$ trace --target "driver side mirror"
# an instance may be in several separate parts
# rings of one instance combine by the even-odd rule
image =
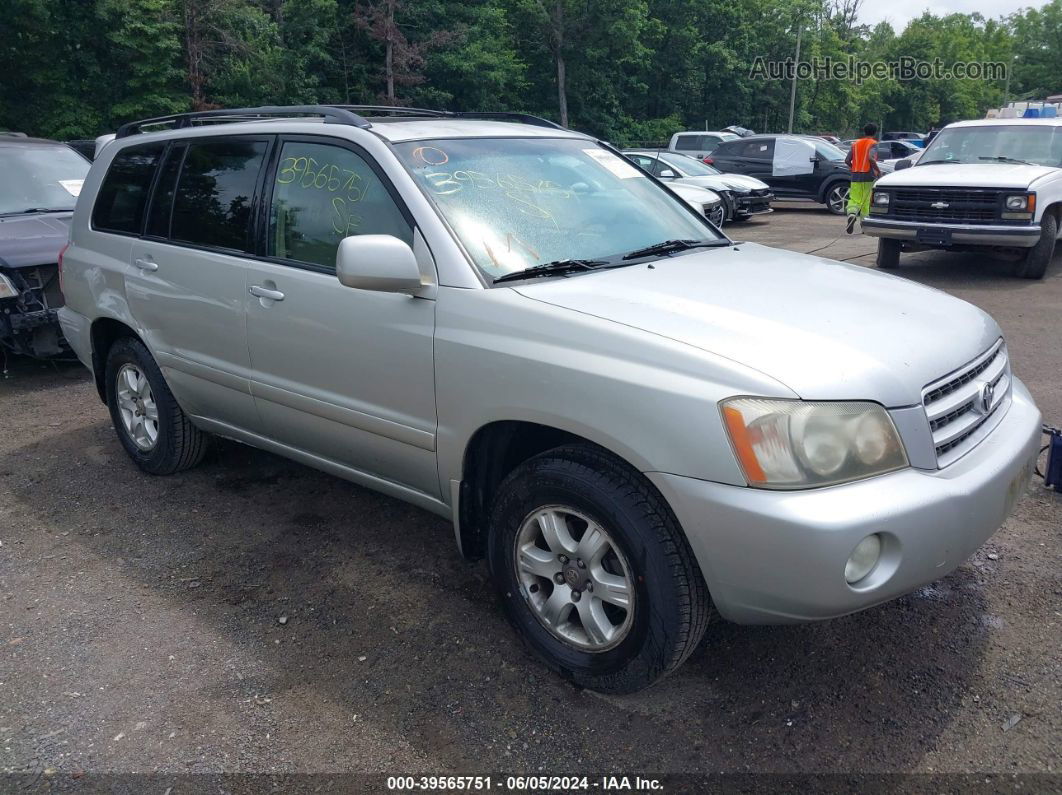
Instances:
[[[658,178],[663,179],[673,179],[677,177],[677,174],[673,170],[669,169],[664,169],[659,172]]]
[[[913,164],[910,159],[901,159],[896,162],[894,169],[896,171],[903,170],[912,167]]]
[[[422,287],[421,273],[414,252],[407,243],[391,235],[356,235],[343,238],[338,248],[336,258],[336,275],[341,284],[351,288],[383,292],[414,293]]]

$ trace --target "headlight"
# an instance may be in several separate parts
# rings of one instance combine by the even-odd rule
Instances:
[[[1005,201],[1005,205],[1008,210],[1015,211],[1027,210],[1029,205],[1030,196],[1026,195],[1015,195],[1006,197]]]
[[[890,199],[890,193],[879,191],[875,191],[873,194],[872,201],[873,205],[884,207],[889,205]]]
[[[0,274],[0,299],[17,297],[19,292],[10,279],[5,274]]]
[[[817,402],[752,398],[734,398],[721,403],[724,422],[736,455],[750,485],[763,488],[789,489],[822,486],[856,480],[906,467],[908,462],[904,448],[890,416],[882,406],[868,402]]]

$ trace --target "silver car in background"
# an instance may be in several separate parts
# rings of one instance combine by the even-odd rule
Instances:
[[[857,266],[731,241],[661,184],[597,140],[527,116],[312,106],[211,111],[126,125],[93,165],[73,218],[64,267],[63,330],[108,405],[120,443],[143,472],[166,476],[200,463],[215,435],[254,445],[420,506],[452,520],[458,548],[470,558],[486,558],[502,605],[528,646],[559,674],[600,691],[626,692],[647,686],[680,665],[699,644],[712,614],[744,623],[808,622],[862,610],[940,578],[960,564],[999,527],[1026,485],[1040,438],[1040,414],[1012,367],[999,327],[982,310],[941,292]]]

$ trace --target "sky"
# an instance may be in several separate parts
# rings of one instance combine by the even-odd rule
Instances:
[[[901,31],[911,19],[918,18],[926,9],[938,16],[943,16],[953,13],[967,13],[978,12],[987,18],[995,18],[1008,15],[1021,8],[1030,6],[1037,7],[1043,6],[1046,0],[955,0],[865,0],[859,11],[858,18],[859,23],[873,25],[881,21],[888,21],[897,32]]]

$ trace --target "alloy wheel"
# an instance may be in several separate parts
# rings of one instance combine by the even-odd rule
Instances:
[[[553,505],[538,509],[526,517],[517,533],[514,554],[514,566],[532,612],[547,630],[557,638],[583,651],[602,652],[615,647],[628,635],[633,621],[634,601],[634,584],[626,558],[607,531],[593,520],[571,507]]]
[[[849,193],[849,188],[844,185],[836,185],[830,189],[827,199],[827,205],[831,212],[838,214],[844,214],[847,208]]]
[[[159,431],[158,410],[150,385],[143,371],[136,365],[126,363],[120,368],[116,377],[116,396],[119,413],[123,427],[127,435],[141,451],[147,452],[153,449],[157,443]]]

